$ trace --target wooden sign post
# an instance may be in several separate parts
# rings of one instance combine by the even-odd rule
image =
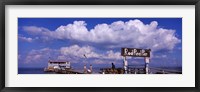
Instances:
[[[127,56],[123,56],[124,60],[123,64],[124,62],[124,66],[125,74],[127,74],[128,68],[128,63],[126,57]]]
[[[124,60],[124,66],[125,74],[127,74],[128,67],[128,63],[126,57],[126,56],[139,57],[144,57],[145,65],[145,70],[146,74],[149,74],[149,64],[148,66],[150,59],[150,53],[151,49],[144,49],[130,48],[122,48],[121,51],[121,56],[123,56]]]
[[[149,64],[150,58],[148,57],[143,58],[145,59],[145,68],[146,74],[149,74]]]

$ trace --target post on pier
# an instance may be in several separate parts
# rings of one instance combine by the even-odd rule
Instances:
[[[128,68],[128,63],[126,57],[127,56],[123,56],[124,60],[123,64],[124,62],[124,66],[125,74],[127,74]]]
[[[150,58],[148,57],[144,57],[145,61],[145,70],[146,74],[149,74],[149,64]]]

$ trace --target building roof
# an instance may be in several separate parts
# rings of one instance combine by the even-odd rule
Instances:
[[[47,62],[51,62],[60,63],[68,62],[70,61],[62,60],[50,60]]]

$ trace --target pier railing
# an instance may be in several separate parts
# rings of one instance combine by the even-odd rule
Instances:
[[[150,67],[150,73],[153,73],[153,71],[156,71],[157,74],[182,74],[182,71],[175,70],[169,69],[164,69],[160,68]]]
[[[149,74],[182,74],[182,71],[180,70],[168,69],[153,67],[149,67]],[[128,67],[128,72],[132,74],[132,73],[139,74],[144,74],[145,72],[145,67],[143,66],[137,66],[131,65],[129,66]]]

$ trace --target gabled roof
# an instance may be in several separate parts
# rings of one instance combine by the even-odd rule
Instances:
[[[52,62],[61,63],[68,62],[70,61],[62,60],[50,60],[47,62]]]

